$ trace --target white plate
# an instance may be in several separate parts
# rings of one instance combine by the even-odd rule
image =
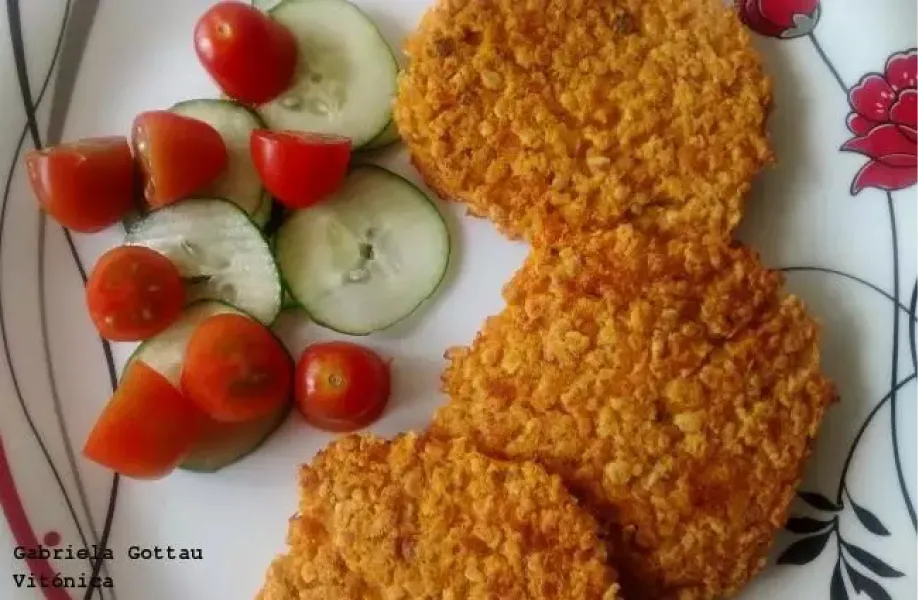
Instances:
[[[0,215],[0,502],[7,522],[0,520],[0,599],[84,599],[93,562],[76,554],[106,536],[113,555],[101,570],[116,586],[91,597],[132,600],[252,598],[274,553],[282,550],[287,518],[296,509],[295,467],[332,439],[294,418],[258,453],[214,476],[180,473],[153,484],[120,480],[78,456],[81,445],[111,389],[105,353],[83,309],[81,272],[105,249],[120,242],[116,231],[94,237],[74,236],[72,249],[61,228],[41,217],[28,189],[20,158],[33,144],[127,131],[135,113],[217,93],[194,57],[190,31],[209,0],[7,0],[0,46],[0,168],[8,185]],[[776,102],[770,129],[780,164],[759,179],[741,233],[773,267],[792,267],[787,283],[825,324],[824,367],[838,385],[843,400],[828,417],[802,489],[817,495],[796,504],[794,514],[828,522],[826,533],[780,535],[773,556],[804,564],[771,566],[742,596],[743,600],[854,598],[858,589],[873,599],[915,599],[916,537],[916,217],[914,129],[893,126],[894,150],[873,129],[890,121],[889,108],[897,99],[914,100],[917,67],[914,0],[816,4],[816,0],[747,0],[741,8],[752,26],[775,81]],[[457,247],[445,288],[416,318],[365,341],[395,362],[394,403],[372,430],[385,435],[425,425],[442,398],[437,387],[445,347],[470,341],[482,320],[501,309],[500,288],[524,258],[526,247],[504,241],[488,223],[464,217],[459,207],[443,205]],[[429,4],[424,0],[359,0],[395,46]],[[130,547],[200,549],[201,560],[131,560]],[[65,551],[64,556],[36,562],[16,558],[14,546],[41,542]],[[285,330],[293,350],[332,333],[308,326]],[[851,124],[865,139],[862,154],[839,149],[856,134],[845,125],[852,110],[874,119]],[[60,573],[70,589],[29,587],[29,573]],[[28,129],[16,60],[28,78],[30,104],[36,107],[35,132]],[[394,151],[383,162],[416,180],[403,155]],[[118,369],[131,348],[115,344],[113,366]],[[893,113],[915,126],[915,104]],[[852,184],[859,172],[864,189],[852,194]],[[812,521],[794,521],[797,530],[817,525]],[[871,72],[866,88],[855,87]]]

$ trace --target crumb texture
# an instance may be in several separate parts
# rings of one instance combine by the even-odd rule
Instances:
[[[728,233],[739,223],[745,198],[756,173],[772,159],[764,126],[771,102],[771,84],[738,16],[717,0],[439,0],[404,47],[410,63],[400,77],[394,118],[420,172],[439,195],[466,203],[471,213],[491,219],[505,234],[534,241],[553,240],[569,231],[587,231],[627,222],[647,230]]]
[[[490,600],[557,599],[618,600],[617,586],[594,520],[569,494],[558,478],[531,462],[509,463],[486,457],[459,440],[441,442],[405,433],[391,442],[367,436],[350,435],[334,443],[301,471],[302,496],[298,515],[291,520],[288,538],[289,552],[273,561],[258,600],[392,600],[411,599]]]
[[[715,236],[693,240],[649,236],[628,225],[615,230],[587,235],[561,248],[537,247],[504,291],[507,308],[487,321],[470,347],[450,349],[442,382],[451,399],[436,415],[431,435],[467,438],[486,453],[500,458],[536,460],[561,477],[610,530],[613,563],[620,571],[624,597],[638,599],[709,600],[736,593],[763,565],[772,536],[783,524],[824,411],[835,398],[834,388],[819,371],[819,330],[797,298],[781,293],[781,274],[764,269],[753,252],[737,243],[724,243]]]

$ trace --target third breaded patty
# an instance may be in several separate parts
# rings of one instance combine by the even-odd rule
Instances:
[[[750,249],[714,241],[675,241],[647,236],[625,227],[589,236],[564,249],[537,248],[505,290],[506,310],[488,320],[470,348],[452,349],[443,385],[452,400],[436,414],[432,435],[466,437],[487,453],[502,457],[537,460],[562,478],[610,528],[620,550],[613,558],[621,573],[626,598],[695,600],[717,598],[736,591],[763,566],[770,541],[782,524],[825,409],[835,397],[833,388],[819,370],[818,329],[798,299],[781,293],[781,274],[764,269]]]
[[[618,600],[614,571],[606,563],[605,545],[599,540],[596,521],[572,498],[558,479],[531,462],[507,463],[484,456],[459,439],[445,443],[406,433],[391,441],[356,434],[338,440],[301,471],[302,496],[299,516],[290,522],[289,553],[273,561],[259,600],[560,600]]]
[[[400,80],[394,118],[420,172],[440,196],[465,202],[473,214],[492,219],[504,233],[533,240],[554,239],[565,231],[602,228],[622,222],[665,231],[709,231],[724,235],[737,225],[752,178],[772,158],[764,128],[771,100],[770,83],[738,17],[717,0],[440,0],[405,46],[410,61]]]

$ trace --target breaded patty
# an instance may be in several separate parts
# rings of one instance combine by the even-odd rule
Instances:
[[[418,169],[438,195],[466,203],[471,213],[491,219],[508,236],[551,241],[568,230],[596,230],[628,221],[643,229],[729,233],[739,221],[751,180],[772,159],[764,128],[771,101],[771,85],[737,15],[718,0],[438,0],[404,47],[410,62],[400,78],[394,117]]]
[[[823,414],[835,397],[834,388],[820,371],[819,330],[798,298],[781,293],[782,275],[764,268],[750,249],[713,240],[677,241],[643,234],[625,225],[618,230],[592,234],[563,249],[536,248],[505,291],[506,310],[487,321],[470,348],[451,349],[443,386],[451,399],[436,415],[431,435],[465,437],[487,454],[503,458],[536,460],[563,479],[609,529],[625,598],[695,600],[716,598],[736,592],[763,566],[772,535],[782,526]]]
[[[401,599],[472,600],[574,599],[587,600],[614,600],[618,598],[614,572],[607,566],[604,545],[598,538],[596,522],[569,494],[559,480],[531,462],[507,463],[483,456],[461,441],[433,441],[405,433],[391,442],[367,436],[348,436],[334,443],[301,471],[302,496],[298,515],[290,522],[289,553],[277,559],[270,568],[259,600],[397,600]]]

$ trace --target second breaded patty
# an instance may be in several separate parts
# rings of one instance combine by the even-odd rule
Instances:
[[[625,598],[697,600],[718,598],[736,592],[763,566],[771,538],[782,525],[825,410],[835,397],[834,389],[820,371],[819,330],[797,298],[782,294],[780,274],[761,267],[754,253],[740,245],[709,240],[679,241],[644,235],[628,227],[589,236],[563,249],[537,248],[505,290],[506,310],[486,322],[471,347],[451,350],[443,387],[452,400],[436,414],[432,435],[465,437],[491,456],[538,461],[565,481],[609,527]]]
[[[558,479],[531,462],[507,463],[483,456],[461,441],[433,441],[408,433],[390,441],[355,434],[338,440],[301,471],[302,497],[298,516],[291,521],[288,553],[273,562],[259,600],[559,600],[618,600],[614,571],[607,565],[605,547],[598,539],[596,522],[569,494]]]
[[[553,240],[568,231],[606,228],[624,222],[659,231],[706,231],[726,235],[738,224],[752,178],[772,158],[764,128],[771,101],[770,83],[738,17],[717,0],[439,0],[407,43],[408,66],[401,76],[394,117],[419,171],[439,195],[466,203],[473,214],[491,219],[505,234],[534,241]]]

